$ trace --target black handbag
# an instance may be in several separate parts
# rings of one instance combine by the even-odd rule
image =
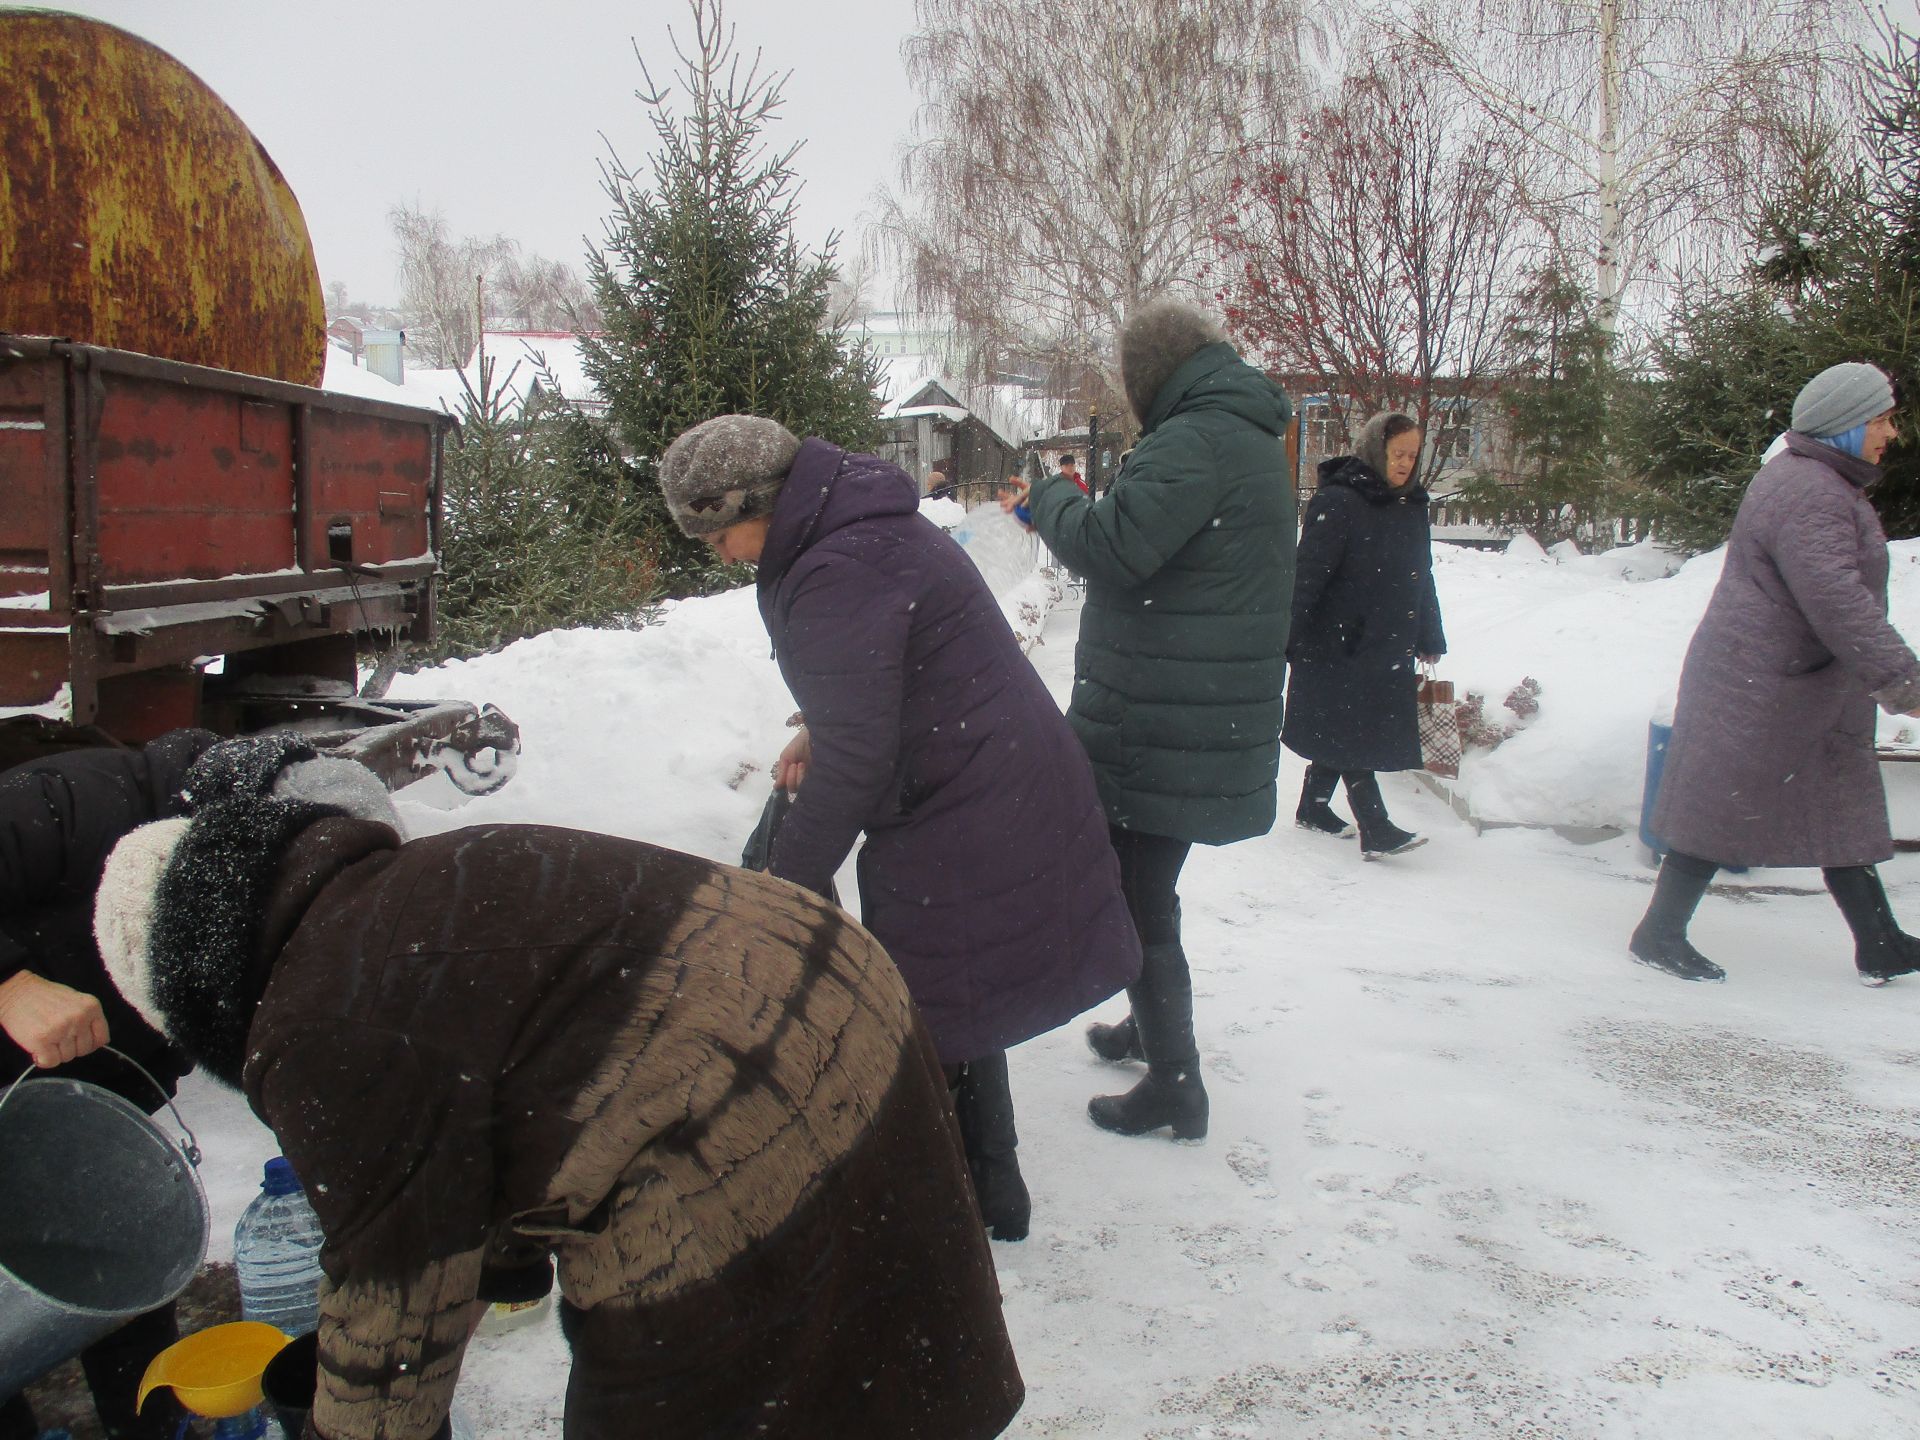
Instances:
[[[792,793],[776,787],[771,793],[759,819],[742,852],[740,866],[745,869],[765,872],[769,866],[775,838],[792,804]]]

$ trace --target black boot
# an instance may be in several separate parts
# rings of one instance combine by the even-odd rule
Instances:
[[[1902,931],[1894,917],[1876,869],[1870,866],[1826,868],[1822,875],[1856,940],[1856,968],[1863,983],[1877,987],[1898,976],[1920,973],[1920,940]]]
[[[1405,853],[1426,843],[1426,838],[1397,827],[1389,818],[1376,776],[1371,772],[1347,772],[1342,775],[1358,827],[1363,858],[1370,861]]]
[[[1331,808],[1329,802],[1340,781],[1340,773],[1331,768],[1310,762],[1307,769],[1296,816],[1296,827],[1335,838],[1352,838],[1356,832],[1354,827],[1343,820]]]
[[[1017,1162],[1017,1137],[1005,1051],[998,1051],[965,1063],[952,1097],[979,1210],[993,1240],[1022,1241],[1029,1234],[1031,1201]]]
[[[1145,1054],[1140,1044],[1138,1032],[1133,1016],[1129,1014],[1116,1024],[1092,1023],[1087,1029],[1086,1038],[1089,1048],[1098,1058],[1113,1063],[1145,1060]]]
[[[1677,852],[1668,852],[1656,880],[1655,893],[1647,911],[1630,940],[1629,950],[1636,960],[1686,980],[1723,982],[1726,972],[1700,954],[1687,940],[1687,927],[1718,866],[1711,862]]]
[[[1191,979],[1182,947],[1175,943],[1144,946],[1141,979],[1129,990],[1133,1016],[1148,1065],[1148,1074],[1125,1095],[1095,1097],[1088,1103],[1089,1116],[1100,1128],[1137,1136],[1168,1126],[1177,1140],[1203,1139],[1208,1130],[1209,1102],[1198,1069],[1198,1056],[1193,1034]]]

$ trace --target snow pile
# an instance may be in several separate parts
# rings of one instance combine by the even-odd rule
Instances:
[[[1042,552],[1037,537],[996,505],[985,505],[963,513],[959,523],[949,530],[954,539],[966,549],[995,595],[1003,596],[1023,582],[1041,561]]]
[[[936,497],[930,496],[920,500],[919,514],[943,530],[953,532],[967,520],[968,512],[958,501],[946,496]]]
[[[1648,875],[1625,840],[1581,847],[1537,830],[1471,831],[1407,776],[1383,777],[1393,815],[1432,843],[1384,865],[1284,822],[1303,767],[1289,754],[1279,775],[1284,818],[1268,835],[1223,848],[1196,846],[1179,885],[1213,1130],[1199,1147],[1111,1136],[1086,1122],[1086,1097],[1128,1086],[1138,1070],[1095,1062],[1073,1024],[1018,1047],[1009,1057],[1035,1228],[1027,1243],[992,1247],[1028,1401],[1006,1440],[1214,1440],[1258,1436],[1601,1440],[1643,1436],[1911,1436],[1920,1363],[1920,1209],[1913,1120],[1920,1111],[1920,980],[1869,992],[1854,983],[1846,930],[1811,872],[1792,872],[1801,892],[1707,899],[1692,937],[1731,971],[1726,986],[1685,985],[1628,961],[1624,939],[1646,903]],[[648,630],[554,634],[403,681],[406,692],[492,699],[523,724],[527,753],[511,785],[448,814],[399,798],[421,830],[513,820],[602,829],[733,859],[758,812],[788,709],[749,590],[674,605]],[[1436,553],[1458,679],[1498,698],[1528,673],[1543,681],[1539,717],[1478,765],[1476,800],[1500,787],[1554,815],[1636,785],[1647,707],[1671,680],[1719,565],[1708,555],[1668,579],[1629,581],[1637,562],[1524,559],[1442,548]],[[552,1316],[469,1350],[460,1393],[483,1435],[559,1440],[569,1360]],[[274,1146],[238,1097],[195,1075],[181,1102],[204,1147],[217,1259]],[[1069,694],[1079,606],[1071,596],[1051,614],[1032,662],[1058,702]],[[1920,633],[1920,543],[1895,547],[1895,619]],[[1882,866],[1902,917],[1920,916],[1920,856]]]
[[[548,823],[561,814],[569,826],[647,840],[735,863],[771,787],[771,766],[788,737],[786,722],[796,709],[772,660],[751,587],[718,596],[670,603],[657,624],[629,631],[580,629],[550,632],[488,655],[395,679],[393,697],[460,699],[495,703],[520,726],[523,748],[515,780],[485,801],[446,812],[426,808],[410,790],[400,796],[401,813],[413,833],[428,833],[474,822],[478,810],[490,821]],[[429,784],[424,800],[434,804],[438,788]]]
[[[1438,669],[1462,697],[1479,694],[1488,720],[1515,732],[1495,749],[1469,748],[1455,789],[1482,821],[1631,830],[1639,822],[1649,721],[1669,721],[1685,651],[1719,576],[1723,551],[1685,562],[1647,543],[1557,562],[1532,543],[1508,555],[1437,544],[1435,572],[1451,651]],[[757,811],[767,780],[747,783],[777,755],[793,705],[773,665],[751,590],[667,606],[660,624],[636,631],[566,631],[522,642],[505,652],[401,679],[395,695],[493,701],[523,726],[526,771],[492,803],[517,812],[519,794],[552,785],[580,806],[586,828],[637,835],[724,858]],[[1033,649],[1062,597],[1062,577],[1029,532],[992,506],[962,512],[950,532],[980,568],[1024,650]],[[613,793],[582,773],[578,719],[583,704],[604,715],[611,750],[595,762],[624,769],[627,752],[654,758],[630,788]],[[1891,615],[1904,634],[1920,640],[1920,540],[1892,545]],[[1879,738],[1885,746],[1920,749],[1920,720],[1881,716]],[[1502,704],[1527,678],[1539,682],[1538,711],[1524,718]],[[636,803],[674,818],[669,839],[633,816]],[[941,523],[953,501],[927,501],[921,509]]]
[[[1450,650],[1439,670],[1463,699],[1469,691],[1483,695],[1488,719],[1518,724],[1518,733],[1491,751],[1469,749],[1457,787],[1481,819],[1539,824],[1631,828],[1639,822],[1649,721],[1670,718],[1684,654],[1721,572],[1723,549],[1676,566],[1675,558],[1647,543],[1554,563],[1532,540],[1522,547],[1518,537],[1505,556],[1439,544],[1435,547],[1436,577]],[[1893,544],[1890,601],[1893,623],[1911,640],[1920,641],[1920,540]],[[1528,676],[1540,682],[1539,714],[1523,723],[1501,705],[1505,697]],[[1881,744],[1915,745],[1920,722],[1881,716]]]
[[[563,812],[574,827],[644,839],[732,862],[771,789],[771,766],[787,739],[795,705],[778,673],[751,586],[720,595],[666,604],[656,624],[635,630],[564,629],[519,642],[500,652],[395,679],[392,697],[458,699],[496,704],[521,727],[523,750],[515,780],[484,804],[488,820],[537,823]],[[967,512],[950,500],[923,502],[922,514],[951,505],[967,523],[953,533],[981,569],[1024,651],[1035,645],[1063,588],[1024,529],[996,509]],[[416,835],[474,822],[471,806],[451,811],[450,787],[437,781],[410,788],[401,799],[403,817]],[[584,713],[600,719],[583,727]]]

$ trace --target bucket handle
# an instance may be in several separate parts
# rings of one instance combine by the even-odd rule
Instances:
[[[184,1136],[184,1142],[178,1146],[190,1165],[197,1169],[202,1159],[202,1153],[194,1133],[185,1121],[168,1091],[137,1060],[108,1044],[98,1048],[117,1056],[141,1074],[156,1090]],[[35,1069],[30,1067],[14,1080],[0,1097],[0,1108],[4,1106],[21,1084],[34,1077]]]

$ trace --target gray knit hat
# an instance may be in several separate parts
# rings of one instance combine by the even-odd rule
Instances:
[[[1893,385],[1886,374],[1872,364],[1849,362],[1834,365],[1816,375],[1798,394],[1791,413],[1791,428],[1807,436],[1824,437],[1839,436],[1896,407]]]
[[[667,448],[660,465],[660,485],[672,516],[686,536],[697,538],[713,535],[745,519],[768,514],[794,460],[801,441],[775,420],[731,413],[708,420],[683,431]]]

